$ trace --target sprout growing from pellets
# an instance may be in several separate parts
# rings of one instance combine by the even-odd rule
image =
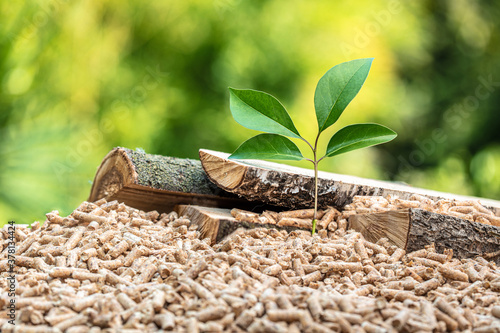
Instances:
[[[230,88],[230,109],[235,120],[240,124],[250,129],[266,132],[255,136],[242,143],[229,158],[234,159],[249,159],[308,160],[314,165],[314,215],[312,223],[312,234],[314,234],[317,220],[318,198],[318,165],[323,159],[358,149],[388,142],[394,139],[397,135],[394,131],[384,126],[373,123],[366,123],[349,125],[336,132],[331,138],[326,149],[326,154],[320,157],[318,153],[318,141],[321,134],[338,120],[342,113],[359,91],[364,83],[370,69],[373,58],[354,60],[342,63],[331,68],[318,82],[315,93],[314,102],[318,127],[318,132],[312,144],[300,135],[287,111],[279,101],[271,95],[264,92],[253,90],[241,90]],[[300,139],[307,143],[312,151],[312,159],[305,158],[297,146],[288,137]]]

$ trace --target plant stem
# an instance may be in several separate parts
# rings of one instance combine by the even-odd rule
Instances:
[[[319,161],[317,158],[317,145],[320,134],[319,132],[316,138],[313,150],[314,170],[314,184],[315,188],[314,197],[314,212],[312,224],[312,235],[316,234],[315,233],[316,225],[317,221],[317,217],[318,195],[318,164],[321,159]]]
[[[315,193],[314,198],[314,212],[312,226],[312,235],[316,234],[315,233],[316,226],[317,220],[317,216],[318,196],[318,161],[316,161],[316,157],[315,156],[314,171]]]

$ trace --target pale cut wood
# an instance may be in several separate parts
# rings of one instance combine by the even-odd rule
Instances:
[[[500,253],[495,258],[488,255],[500,250],[500,228],[493,226],[461,219],[456,217],[435,213],[420,209],[409,208],[400,210],[379,213],[350,215],[349,220],[349,228],[359,232],[369,241],[376,242],[383,237],[388,238],[391,243],[409,252],[421,249],[434,242],[436,249],[440,252],[447,248],[451,248],[457,258],[470,258],[478,256],[484,256],[500,265]]]
[[[239,195],[249,200],[256,200],[293,209],[310,208],[314,206],[314,177],[312,170],[259,160],[227,160],[228,154],[209,150],[201,149],[199,153],[202,165],[210,180],[225,190]],[[500,202],[495,200],[457,195],[418,188],[400,184],[320,171],[318,185],[318,203],[321,208],[330,205],[340,208],[352,202],[352,198],[357,195],[366,196],[397,196],[403,199],[408,199],[414,194],[422,195],[434,200],[444,199],[467,200],[479,200],[481,204],[492,210],[496,215],[500,216]]]
[[[211,238],[211,244],[215,243],[223,237],[218,235],[219,229],[221,225],[233,225],[237,226],[237,222],[231,215],[229,209],[203,207],[194,205],[179,205],[175,207],[175,211],[181,216],[187,217],[192,222],[190,223],[197,226],[200,233],[200,239]]]
[[[119,147],[109,152],[103,160],[96,173],[89,198],[91,202],[104,198],[109,201],[117,200],[135,208],[147,211],[156,210],[160,212],[171,212],[176,204],[200,204],[208,206],[225,207],[236,207],[249,208],[249,203],[219,188],[210,182],[206,176],[199,161],[150,154]]]
[[[349,216],[349,228],[360,232],[368,241],[375,242],[384,237],[388,238],[391,243],[403,249],[407,249],[408,237],[410,224],[409,213],[409,209],[401,209],[403,210],[398,210],[386,212],[379,214],[357,214]]]
[[[192,222],[190,223],[198,226],[198,230],[201,234],[200,239],[211,238],[211,244],[219,242],[227,236],[239,228],[251,229],[256,228],[272,228],[280,230],[286,230],[290,232],[294,230],[305,230],[300,228],[289,226],[276,226],[276,224],[255,223],[236,220],[231,214],[230,209],[207,207],[195,205],[177,205],[174,210],[181,216],[187,217]]]

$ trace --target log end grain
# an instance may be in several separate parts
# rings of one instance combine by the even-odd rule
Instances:
[[[376,243],[380,238],[387,237],[391,243],[401,248],[406,249],[410,222],[408,209],[404,209],[387,212],[371,214],[357,214],[349,217],[349,227],[361,233],[367,240]]]
[[[216,155],[210,154],[206,150],[200,149],[199,154],[200,160],[205,171],[209,178],[213,183],[216,179],[219,186],[226,190],[230,191],[239,186],[243,180],[245,175],[246,169],[243,165],[236,163],[232,163],[227,160]]]
[[[109,152],[102,161],[94,178],[89,200],[91,202],[104,198],[109,198],[118,192],[127,182],[134,183],[137,181],[137,174],[134,169],[133,165],[128,157],[126,149],[118,147]]]

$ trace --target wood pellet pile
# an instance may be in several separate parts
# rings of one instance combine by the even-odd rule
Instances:
[[[101,200],[95,203],[84,203],[68,217],[60,217],[57,212],[48,213],[44,224],[34,223],[31,229],[16,227],[17,326],[9,324],[6,317],[0,319],[2,332],[154,332],[158,331],[201,332],[441,332],[449,331],[500,332],[500,271],[495,264],[481,258],[461,260],[454,259],[451,252],[438,253],[431,247],[408,254],[383,239],[376,244],[368,242],[358,233],[337,228],[334,234],[324,229],[313,237],[306,231],[287,232],[271,229],[238,230],[221,243],[210,246],[210,239],[198,240],[199,234],[187,219],[174,213],[160,215],[156,212],[143,212],[118,203]],[[9,299],[7,282],[6,227],[1,232],[4,245],[0,260],[0,307],[4,316]]]

